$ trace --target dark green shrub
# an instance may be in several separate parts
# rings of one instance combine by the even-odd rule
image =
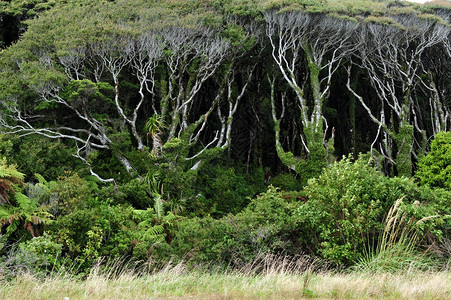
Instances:
[[[253,169],[248,173],[240,168],[220,165],[212,165],[204,168],[200,173],[196,182],[199,197],[195,200],[196,208],[192,213],[197,216],[203,216],[210,214],[217,218],[225,215],[229,213],[235,214],[241,211],[249,202],[249,198],[264,190],[264,179],[263,170],[260,168]]]
[[[82,264],[82,268],[89,268],[96,259],[103,256],[114,257],[133,256],[140,259],[147,259],[151,254],[153,248],[162,243],[164,244],[169,237],[176,220],[175,216],[169,213],[159,218],[152,208],[145,210],[137,210],[130,206],[117,205],[113,206],[106,203],[99,202],[87,207],[75,210],[69,214],[60,217],[49,227],[49,231],[56,241],[63,245],[63,253],[68,255]]]
[[[289,173],[282,173],[275,176],[276,177],[270,179],[270,184],[274,186],[279,188],[284,191],[297,191],[302,190],[303,187],[301,183],[293,174]]]
[[[397,198],[391,190],[387,189],[387,179],[370,164],[367,159],[362,158],[353,163],[350,158],[345,158],[339,162],[335,163],[325,170],[318,178],[310,180],[306,189],[308,198],[308,202],[297,211],[297,216],[311,231],[313,244],[324,257],[339,264],[348,263],[353,261],[364,245],[368,243],[369,235],[373,234],[381,228],[381,222],[385,213]]]
[[[123,198],[125,202],[130,204],[134,207],[140,209],[145,209],[153,205],[153,201],[149,195],[149,187],[145,183],[138,179],[133,179],[119,187],[119,191],[123,194]]]
[[[57,141],[36,135],[19,138],[12,136],[9,141],[12,143],[12,150],[8,156],[9,159],[16,164],[21,171],[25,174],[27,178],[31,178],[36,173],[38,173],[50,180],[55,180],[59,177],[65,175],[65,171],[70,170],[79,170],[82,165],[81,161],[73,156],[74,149],[62,141]]]
[[[55,185],[52,186],[52,193],[56,194],[58,198],[57,202],[59,214],[68,214],[76,210],[86,206],[89,201],[93,196],[93,189],[92,185],[82,178],[80,178],[77,173],[72,175],[68,174],[70,175],[59,177]]]
[[[428,184],[433,187],[440,187],[451,191],[451,132],[439,132],[431,142],[431,149],[429,153],[418,162],[418,169],[416,173],[416,178],[419,180],[420,184]]]
[[[299,237],[297,224],[292,217],[299,203],[290,199],[286,199],[274,187],[270,187],[267,192],[263,193],[256,198],[240,213],[236,215],[229,215],[220,219],[214,219],[210,217],[187,219],[179,223],[173,240],[171,244],[159,250],[157,254],[160,259],[183,259],[195,264],[203,263],[208,264],[214,263],[226,266],[241,266],[245,263],[251,262],[256,256],[266,253],[276,253],[295,254],[300,252],[298,241]]]
[[[233,168],[227,168],[216,166],[213,171],[211,176],[208,178],[205,189],[205,196],[211,199],[211,201],[214,206],[213,210],[215,215],[220,216],[229,213],[236,213],[242,210],[248,202],[247,197],[252,197],[254,192],[252,186],[248,185],[244,178],[241,174],[236,174],[235,169]]]
[[[341,161],[333,164],[327,169],[318,178],[310,180],[306,190],[309,201],[298,209],[297,216],[303,227],[310,231],[311,247],[316,248],[318,253],[324,257],[340,265],[348,265],[359,259],[359,257],[376,243],[379,234],[384,227],[384,219],[389,209],[398,199],[402,199],[402,207],[399,208],[401,212],[405,212],[406,224],[419,231],[419,236],[424,237],[426,233],[436,238],[440,238],[443,230],[447,230],[446,219],[451,201],[451,194],[443,190],[433,190],[427,187],[420,187],[415,184],[412,179],[402,178],[391,178],[385,177],[373,167],[366,157],[362,157],[353,163],[350,158],[345,158]],[[422,238],[419,238],[417,247],[422,243]]]

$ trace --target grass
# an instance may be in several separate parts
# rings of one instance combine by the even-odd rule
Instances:
[[[285,267],[294,265],[290,260],[287,264],[268,266],[257,273],[251,268],[235,271],[209,271],[203,270],[187,271],[183,264],[169,265],[157,272],[150,274],[137,274],[136,272],[124,270],[117,274],[117,270],[106,272],[95,266],[85,280],[78,280],[68,275],[58,275],[39,280],[31,275],[23,274],[12,280],[1,280],[0,285],[0,299],[149,299],[305,299],[309,298],[328,299],[451,299],[451,272],[406,272],[397,274],[356,272],[346,273],[337,273],[326,271],[319,271],[312,268],[294,270]]]
[[[420,253],[418,249],[418,233],[415,227],[420,224],[437,217],[436,215],[423,218],[418,221],[409,220],[406,213],[400,209],[403,203],[403,198],[399,198],[390,209],[385,220],[385,228],[380,232],[376,248],[368,246],[363,257],[360,258],[352,268],[358,270],[372,272],[383,272],[394,273],[400,270],[424,270],[433,269],[435,262],[428,254],[429,249]]]

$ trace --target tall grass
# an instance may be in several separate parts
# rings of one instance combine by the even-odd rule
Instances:
[[[68,274],[55,274],[42,280],[25,273],[11,280],[2,280],[0,286],[0,299],[143,299],[295,299],[316,298],[323,299],[332,298],[347,299],[351,298],[364,299],[373,298],[396,299],[448,299],[451,294],[451,273],[443,272],[438,273],[414,272],[393,275],[386,273],[370,274],[365,272],[339,273],[328,272],[322,262],[303,256],[295,258],[269,255],[260,257],[257,261],[238,270],[216,270],[210,267],[200,267],[194,270],[188,270],[183,263],[168,264],[155,271],[149,272],[146,266],[135,264],[129,264],[124,261],[105,263],[96,265],[83,281]]]
[[[359,259],[353,268],[361,271],[380,272],[396,272],[402,270],[422,270],[429,269],[434,267],[434,261],[428,255],[428,250],[422,252],[418,251],[419,241],[418,233],[415,227],[420,224],[436,217],[437,216],[429,216],[415,222],[407,219],[407,214],[400,209],[403,201],[403,197],[396,201],[389,211],[384,222],[385,226],[379,235],[376,247],[367,246],[365,254]]]

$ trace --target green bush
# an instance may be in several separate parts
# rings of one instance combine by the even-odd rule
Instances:
[[[95,202],[84,208],[75,210],[69,214],[61,216],[49,227],[49,232],[57,242],[63,245],[63,254],[69,256],[82,264],[81,268],[89,268],[96,259],[106,256],[113,257],[133,256],[139,259],[147,259],[152,253],[152,249],[159,244],[165,244],[176,221],[175,215],[169,213],[159,218],[152,208],[145,210],[138,210],[130,206],[118,205],[112,205],[102,202]]]
[[[172,243],[158,250],[157,255],[160,259],[184,259],[193,264],[209,264],[213,263],[225,266],[235,266],[239,267],[254,260],[256,256],[266,253],[276,253],[295,254],[300,252],[298,241],[299,237],[297,225],[293,218],[293,214],[300,203],[290,199],[286,199],[274,187],[270,187],[267,192],[263,193],[257,197],[240,213],[236,215],[229,215],[220,219],[215,219],[211,217],[187,219],[179,223]]]
[[[235,214],[243,210],[249,202],[249,198],[251,198],[255,195],[264,190],[264,177],[262,168],[256,168],[247,173],[242,168],[219,165],[208,165],[200,172],[196,182],[197,190],[197,197],[191,201],[190,209],[195,216],[205,216],[209,214],[216,218],[218,218],[230,213]]]
[[[145,183],[138,179],[133,179],[119,187],[119,191],[124,194],[123,195],[125,201],[130,204],[134,207],[140,209],[145,209],[153,204],[153,200],[149,196],[148,187]]]
[[[217,166],[210,170],[210,176],[206,179],[205,197],[211,199],[211,204],[213,205],[212,210],[215,216],[221,216],[230,213],[236,213],[242,210],[248,202],[247,197],[252,197],[254,193],[252,186],[248,185],[244,177],[236,172],[234,168],[230,168]]]
[[[27,178],[31,178],[33,174],[38,173],[50,180],[55,180],[59,177],[65,175],[65,171],[70,170],[79,170],[83,164],[73,156],[74,150],[63,141],[57,141],[36,135],[28,136],[19,138],[13,135],[8,137],[7,142],[11,143],[11,149],[9,152],[5,151],[10,161],[15,163],[21,171],[25,174]],[[0,149],[5,147],[0,144]]]
[[[297,191],[302,190],[303,187],[301,183],[293,174],[289,173],[282,173],[275,176],[276,177],[270,179],[270,184],[274,186],[279,188],[284,191]]]
[[[418,162],[418,169],[416,173],[416,178],[419,180],[420,184],[428,184],[433,187],[440,187],[451,191],[451,132],[439,132],[431,142],[431,149],[429,153]]]
[[[76,210],[81,208],[86,207],[87,203],[93,198],[93,186],[84,179],[79,177],[78,174],[68,175],[58,178],[56,184],[52,185],[52,191],[58,198],[57,202],[59,214],[68,214]]]
[[[25,242],[20,243],[16,249],[10,253],[9,257],[5,260],[4,264],[7,268],[10,276],[14,276],[22,272],[29,272],[38,276],[44,276],[51,272],[57,272],[64,268],[68,267],[72,264],[70,260],[62,256],[62,245],[52,240],[51,236],[50,236],[45,233],[42,236],[34,238]]]
[[[396,198],[387,187],[387,179],[364,159],[362,158],[353,163],[350,158],[345,158],[339,162],[335,163],[323,172],[318,178],[310,180],[306,189],[309,202],[299,208],[297,215],[300,221],[311,230],[313,244],[322,256],[339,264],[352,262],[368,241],[368,235],[373,234],[381,228],[381,222],[385,213]]]
[[[403,199],[400,211],[405,212],[406,223],[417,231],[420,238],[415,242],[417,247],[423,243],[423,238],[428,233],[430,238],[439,239],[443,233],[448,227],[446,214],[450,213],[451,193],[441,190],[434,190],[427,187],[419,187],[412,179],[402,178],[389,178],[384,176],[371,165],[367,158],[363,156],[353,163],[350,158],[345,158],[326,169],[318,178],[310,180],[306,190],[308,198],[307,203],[300,207],[297,212],[298,220],[309,233],[311,238],[311,246],[323,257],[339,265],[349,265],[360,259],[361,255],[373,249],[367,249],[375,244],[380,233],[384,226],[384,218],[392,205],[399,199]]]

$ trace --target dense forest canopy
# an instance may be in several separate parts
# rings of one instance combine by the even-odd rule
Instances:
[[[347,0],[161,0],[103,0],[13,0],[0,3],[0,154],[7,158],[0,160],[0,226],[9,240],[21,240],[19,223],[29,236],[40,236],[40,229],[51,233],[54,246],[72,258],[83,257],[82,264],[108,252],[118,256],[128,252],[141,259],[155,250],[166,259],[171,253],[182,256],[192,250],[191,240],[201,241],[198,260],[234,259],[229,249],[239,249],[242,260],[254,257],[257,250],[297,253],[299,249],[325,257],[337,264],[351,264],[382,227],[383,218],[391,213],[418,221],[427,216],[435,221],[420,225],[424,239],[437,240],[449,233],[450,191],[432,190],[428,186],[450,189],[451,70],[451,1],[435,0],[422,5],[405,1]],[[273,187],[254,198],[271,184],[296,194],[284,195]],[[180,229],[174,230],[179,216],[192,217],[183,221]],[[406,178],[414,176],[423,187]]]
[[[19,41],[2,52],[2,125],[5,130],[23,135],[38,134],[51,138],[72,140],[78,157],[86,163],[96,175],[91,156],[98,151],[109,151],[133,177],[146,171],[129,157],[131,151],[146,152],[154,160],[165,157],[165,151],[182,151],[184,168],[197,169],[202,163],[228,150],[232,157],[253,161],[256,150],[261,160],[272,147],[284,165],[307,178],[319,173],[322,167],[342,154],[372,151],[387,173],[411,175],[418,157],[426,154],[428,138],[449,127],[450,7],[449,1],[434,1],[423,6],[401,1],[74,1],[53,2],[49,1],[3,1],[4,17],[16,17],[17,22],[35,15],[40,16],[22,23],[28,28]],[[103,174],[99,178],[112,181],[115,177]],[[273,168],[274,164],[263,163]]]

